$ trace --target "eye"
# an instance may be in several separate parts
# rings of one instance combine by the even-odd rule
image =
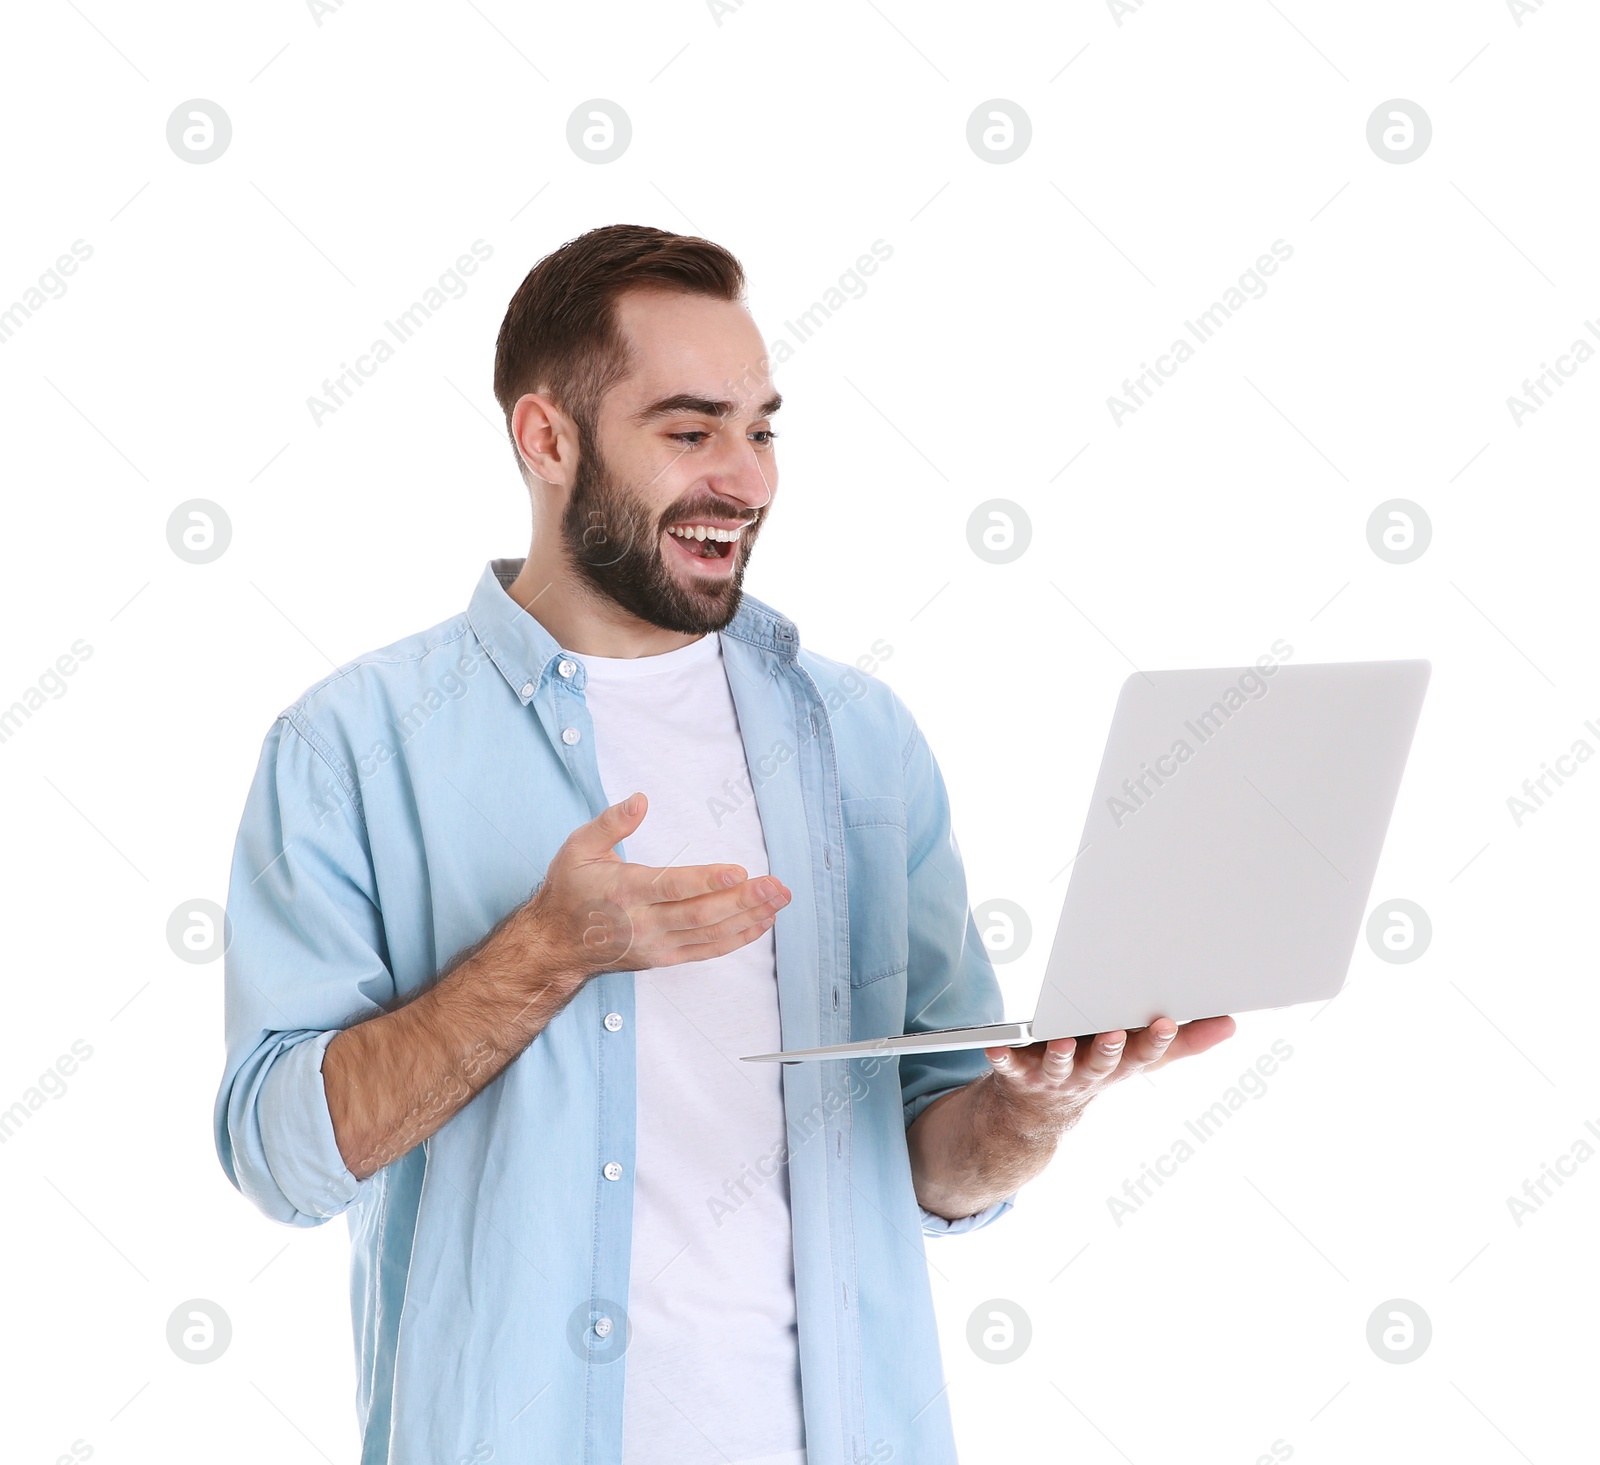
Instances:
[[[688,430],[666,434],[670,439],[678,442],[686,448],[696,448],[712,434],[706,430]],[[778,436],[777,431],[772,429],[754,430],[746,436],[760,447],[770,447]]]

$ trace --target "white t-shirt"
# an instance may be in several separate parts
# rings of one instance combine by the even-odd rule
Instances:
[[[624,1465],[801,1465],[805,1463],[787,1170],[772,1163],[786,1139],[779,1065],[741,1063],[742,1054],[781,1049],[773,932],[727,955],[636,974],[637,1129],[624,1432]],[[632,659],[583,656],[601,783],[611,804],[641,790],[650,804],[642,825],[623,845],[628,861],[657,867],[731,862],[755,877],[771,872],[717,634],[666,654]]]

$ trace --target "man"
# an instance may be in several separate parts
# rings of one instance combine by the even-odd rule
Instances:
[[[639,226],[585,233],[535,265],[512,299],[497,344],[495,387],[533,504],[528,557],[489,563],[463,615],[343,666],[288,707],[268,733],[239,831],[229,896],[228,1059],[216,1109],[217,1146],[228,1177],[267,1214],[295,1226],[349,1216],[364,1462],[427,1465],[494,1460],[596,1465],[841,1465],[890,1459],[937,1465],[955,1460],[921,1236],[972,1230],[1003,1214],[1092,1096],[1112,1080],[1207,1048],[1232,1032],[1231,1018],[1010,1049],[785,1066],[743,1064],[744,1054],[1000,1019],[999,988],[970,914],[942,776],[910,713],[884,684],[799,647],[795,625],[740,588],[777,491],[773,388],[736,259],[712,243]]]

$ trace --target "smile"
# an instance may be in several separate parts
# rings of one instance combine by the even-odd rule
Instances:
[[[732,560],[734,550],[748,524],[740,524],[733,527],[687,521],[667,526],[666,533],[677,541],[685,553],[701,561]]]

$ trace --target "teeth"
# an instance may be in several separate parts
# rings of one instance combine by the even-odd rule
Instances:
[[[702,541],[709,539],[720,542],[735,542],[741,537],[742,528],[730,530],[699,525],[691,526],[674,525],[669,527],[668,532],[678,537],[688,540]]]

